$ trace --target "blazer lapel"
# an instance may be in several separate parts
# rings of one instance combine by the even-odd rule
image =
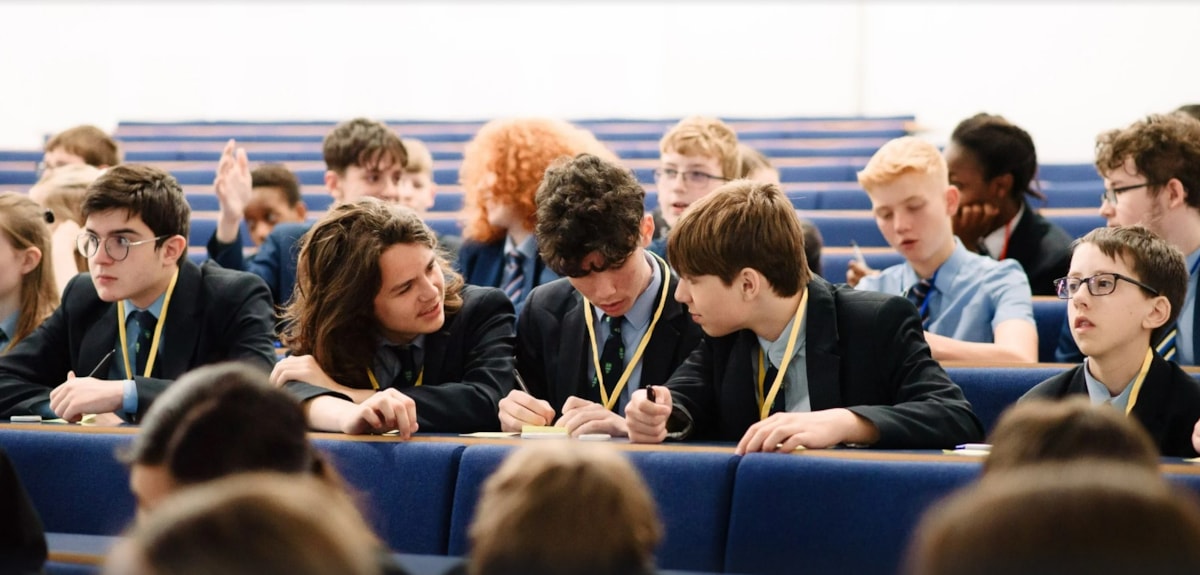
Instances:
[[[811,410],[815,411],[833,408],[843,405],[840,381],[840,357],[837,351],[838,337],[836,307],[832,290],[827,282],[815,276],[808,284],[808,307],[805,313],[806,329],[806,369]]]
[[[749,330],[742,330],[736,334],[729,360],[723,375],[723,383],[716,398],[718,411],[728,416],[722,418],[721,431],[726,438],[740,437],[746,428],[760,420],[757,398],[757,368],[752,361],[759,348],[756,336]]]
[[[123,365],[124,358],[120,346],[118,335],[118,322],[125,318],[118,319],[115,304],[107,304],[104,311],[96,322],[84,333],[74,368],[76,377],[84,377],[94,372],[96,377],[109,380],[109,373],[114,364],[123,366],[118,370],[122,377],[126,377]],[[110,351],[114,352],[101,366],[100,363]]]
[[[1171,411],[1167,403],[1170,398],[1170,386],[1172,382],[1172,371],[1169,363],[1155,355],[1131,412],[1142,424],[1153,438],[1156,445],[1164,445],[1169,423],[1166,419],[1166,414]]]
[[[672,297],[678,281],[672,274],[668,286],[668,301],[665,303],[663,313],[655,327],[642,358],[642,368],[641,381],[664,382],[670,377],[672,371],[671,366],[675,357],[675,349],[681,335],[677,322],[682,315],[683,306]],[[659,301],[655,301],[656,307]]]
[[[446,381],[461,381],[461,373],[449,374],[442,371],[448,366],[452,369],[462,370],[463,357],[447,358],[445,356],[451,348],[448,344],[450,336],[449,331],[453,322],[449,321],[444,323],[443,328],[434,333],[427,335],[424,339],[423,359],[422,364],[423,374],[422,385],[436,385]],[[454,349],[460,349],[462,345],[454,346]],[[455,316],[456,321],[459,316]]]
[[[162,340],[152,373],[156,377],[167,379],[176,379],[189,370],[197,353],[196,348],[201,329],[204,324],[203,312],[206,302],[202,301],[200,268],[185,258],[180,258],[181,265],[177,282],[168,305],[164,310],[166,322],[163,328]]]
[[[591,359],[590,344],[586,336],[586,327],[584,317],[583,296],[573,289],[569,293],[570,302],[566,307],[562,320],[561,339],[558,357],[556,379],[560,384],[555,388],[562,389],[574,389],[573,395],[599,402],[600,398],[599,390],[591,386],[587,376],[587,367]],[[555,404],[563,404],[570,393],[556,398]],[[560,385],[565,382],[571,382],[568,386]]]

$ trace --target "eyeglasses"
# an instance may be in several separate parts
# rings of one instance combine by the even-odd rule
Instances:
[[[1088,278],[1066,277],[1055,280],[1057,296],[1061,299],[1072,299],[1083,283],[1087,284],[1089,293],[1093,296],[1102,296],[1111,294],[1115,291],[1118,280],[1124,280],[1140,287],[1155,296],[1161,295],[1159,291],[1139,281],[1124,275],[1115,273],[1101,273]]]
[[[123,236],[112,236],[105,238],[103,242],[105,253],[115,261],[124,261],[128,256],[131,247],[158,241],[170,237],[168,234],[149,239],[132,242]],[[98,253],[101,241],[98,236],[90,232],[84,232],[77,237],[77,251],[86,258],[90,258]]]
[[[1115,188],[1105,190],[1102,194],[1102,203],[1106,201],[1115,206],[1118,202],[1118,195],[1125,192],[1144,187],[1148,187],[1151,186],[1150,182],[1143,182],[1145,183],[1136,184]]]
[[[673,169],[657,169],[653,171],[656,182],[671,181],[682,175],[684,185],[696,187],[707,185],[711,180],[730,181],[729,178],[713,175],[699,171],[687,171],[683,172]]]

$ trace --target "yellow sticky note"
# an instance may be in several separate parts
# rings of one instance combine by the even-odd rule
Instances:
[[[566,438],[570,437],[565,427],[545,426],[526,425],[522,427],[521,438],[526,439]]]

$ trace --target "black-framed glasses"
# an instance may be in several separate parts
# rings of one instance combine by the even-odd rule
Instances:
[[[682,176],[684,184],[688,186],[698,186],[707,185],[711,180],[728,181],[731,179],[710,174],[700,171],[682,171],[668,168],[654,170],[654,177],[657,182],[666,181],[674,181],[677,177]]]
[[[1150,187],[1152,184],[1148,182],[1138,184],[1134,184],[1126,186],[1108,189],[1102,192],[1102,202],[1106,201],[1115,206],[1118,202],[1118,195],[1125,192],[1144,187]]]
[[[1058,278],[1055,282],[1057,296],[1061,299],[1072,299],[1083,283],[1087,284],[1089,293],[1093,296],[1102,296],[1111,294],[1115,291],[1118,280],[1123,280],[1138,286],[1155,296],[1161,295],[1159,291],[1137,280],[1121,274],[1113,273],[1100,273],[1087,278],[1071,277]]]
[[[110,236],[103,239],[104,252],[115,261],[123,261],[127,258],[132,247],[153,242],[170,237],[168,234],[148,239],[132,242],[124,236]],[[102,240],[96,235],[90,232],[83,232],[77,238],[77,251],[86,258],[90,258],[98,253]]]

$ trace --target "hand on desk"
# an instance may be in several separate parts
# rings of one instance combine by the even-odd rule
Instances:
[[[601,404],[574,396],[570,396],[564,404],[562,417],[554,424],[558,427],[565,427],[573,438],[585,434],[608,434],[613,437],[625,437],[629,435],[625,419],[619,415],[607,409]]]
[[[122,408],[124,385],[123,381],[108,381],[92,377],[76,378],[73,372],[69,372],[67,381],[54,388],[50,394],[50,408],[61,418],[70,422],[79,422],[85,414],[92,413],[101,414],[114,412]]]
[[[808,448],[827,448],[842,443],[872,443],[878,440],[878,431],[873,424],[850,411],[842,408],[796,413],[777,413],[752,425],[743,436],[736,449],[736,454],[743,455],[750,452],[791,452],[801,446]]]
[[[667,421],[672,411],[672,403],[670,390],[662,386],[654,386],[656,391],[654,401],[649,400],[645,389],[640,389],[634,392],[629,403],[626,408],[625,416],[628,434],[632,443],[661,443],[667,438]]]
[[[500,400],[498,413],[501,424],[502,431],[509,432],[520,432],[525,425],[548,426],[553,422],[556,415],[555,411],[548,402],[538,399],[523,391],[514,389],[504,398]]]
[[[324,370],[311,355],[288,356],[276,363],[270,375],[269,382],[276,387],[281,387],[291,381],[298,381],[324,388],[347,396],[355,403],[362,403],[374,395],[376,390],[368,389],[358,389],[347,387],[333,380]]]
[[[368,433],[385,433],[396,429],[400,438],[409,439],[419,429],[415,401],[391,387],[375,393],[359,404],[348,402],[335,398],[327,398],[341,402],[338,419],[338,426],[343,433],[354,435]]]

